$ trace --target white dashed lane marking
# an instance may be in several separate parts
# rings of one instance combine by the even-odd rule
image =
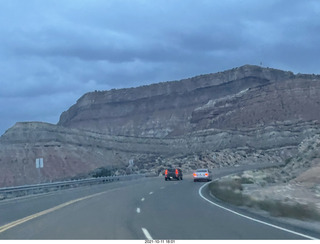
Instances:
[[[153,239],[150,234],[146,228],[142,228],[142,230],[147,240],[153,240]]]

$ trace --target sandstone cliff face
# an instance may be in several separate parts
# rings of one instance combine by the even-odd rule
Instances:
[[[193,110],[206,104],[211,100],[222,98],[226,96],[235,94],[245,89],[268,84],[271,82],[278,82],[294,77],[293,73],[272,69],[266,69],[256,66],[251,66],[248,65],[227,71],[214,74],[204,75],[179,81],[162,83],[136,88],[89,93],[80,98],[75,105],[61,115],[59,125],[72,128],[79,128],[93,131],[97,131],[113,135],[141,136],[146,137],[161,137],[182,135],[194,129],[190,122]]]
[[[294,155],[298,150],[298,146],[303,140],[320,132],[319,120],[320,102],[320,76],[310,75],[294,75],[293,73],[272,69],[246,65],[238,68],[214,74],[204,75],[180,81],[162,83],[136,88],[87,93],[82,97],[67,111],[62,113],[59,123],[55,125],[40,122],[18,123],[0,137],[0,186],[20,185],[60,180],[86,176],[98,168],[116,168],[125,172],[130,159],[134,159],[134,168],[130,171],[160,173],[163,167],[171,165],[178,166],[185,170],[190,170],[203,166],[212,168],[217,167],[252,163],[281,162]],[[35,166],[35,158],[44,157],[45,167],[39,173]]]

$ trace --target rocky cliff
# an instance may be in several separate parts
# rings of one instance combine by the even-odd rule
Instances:
[[[280,122],[288,121],[292,124],[301,121],[320,121],[319,105],[320,83],[319,77],[314,76],[309,79],[303,79],[298,76],[281,82],[275,82],[258,86],[244,90],[236,94],[229,95],[222,98],[210,100],[207,104],[194,110],[192,114],[191,122],[197,130],[201,129],[218,128],[222,129],[249,128],[260,126],[274,125]]]
[[[98,91],[85,94],[67,111],[63,112],[57,125],[38,122],[18,123],[0,137],[0,187],[51,181],[87,176],[99,168],[107,168],[125,172],[151,172],[159,173],[166,165],[176,165],[186,170],[203,166],[212,168],[222,166],[275,161],[280,163],[298,152],[298,145],[305,139],[320,132],[319,122],[320,110],[320,76],[312,75],[295,75],[291,72],[246,65],[241,67],[213,74],[203,75],[179,81],[167,82],[134,88],[106,91]],[[35,167],[35,159],[43,156],[45,167],[39,172]],[[129,159],[134,159],[134,167],[128,168]]]
[[[146,137],[170,137],[179,135],[183,135],[194,130],[194,125],[195,115],[191,121],[190,119],[194,110],[216,99],[222,99],[228,96],[236,94],[246,89],[263,86],[275,82],[277,83],[295,77],[293,73],[272,69],[263,68],[256,66],[248,65],[218,73],[199,76],[192,78],[179,81],[162,83],[136,88],[87,93],[77,101],[77,103],[61,115],[59,125],[71,128],[77,128],[105,133],[111,135],[120,135]]]

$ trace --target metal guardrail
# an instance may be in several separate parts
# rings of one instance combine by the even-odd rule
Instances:
[[[144,177],[148,176],[144,174],[133,174],[131,175],[110,176],[106,177],[92,178],[77,180],[64,181],[51,183],[36,184],[32,185],[27,185],[11,187],[0,188],[0,200],[5,200],[3,199],[18,197],[33,194],[45,193],[47,192],[54,191],[82,186],[88,185],[101,184],[115,181],[126,180],[130,180]]]

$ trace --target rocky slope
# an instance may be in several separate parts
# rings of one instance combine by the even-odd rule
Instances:
[[[133,172],[149,172],[160,173],[163,168],[169,165],[176,165],[187,171],[202,166],[211,168],[252,163],[275,162],[284,161],[298,153],[298,146],[303,140],[320,132],[319,122],[320,110],[320,76],[312,75],[295,75],[291,72],[246,65],[241,67],[219,73],[199,76],[179,81],[161,83],[136,88],[86,93],[67,111],[63,112],[57,125],[38,122],[18,123],[0,137],[0,187],[51,181],[76,177],[85,177],[100,168],[116,169],[118,173]],[[43,156],[45,165],[40,174],[35,168],[35,159]],[[128,163],[130,159],[134,159],[134,166],[129,168]]]
[[[267,211],[271,213],[271,215],[306,220],[320,221],[320,135],[319,133],[302,141],[298,147],[297,153],[283,161],[284,165],[261,170],[246,171],[238,174],[224,177],[217,182],[212,187],[212,192],[218,197],[231,203]],[[320,231],[319,223],[316,222],[308,227]]]
[[[285,165],[280,168],[273,168],[264,170],[260,170],[252,172],[245,172],[244,176],[253,180],[249,187],[244,190],[257,199],[266,197],[270,198],[271,192],[272,192],[273,198],[276,199],[292,203],[297,202],[305,204],[314,205],[318,210],[320,217],[320,134],[317,134],[302,141],[298,148],[298,153],[292,157],[290,157],[285,161]]]

